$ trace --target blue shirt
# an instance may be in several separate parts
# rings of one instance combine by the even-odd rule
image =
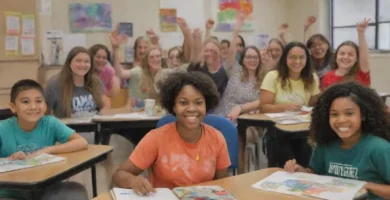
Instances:
[[[31,153],[49,146],[54,146],[57,142],[62,143],[66,143],[70,137],[75,131],[64,124],[59,120],[52,116],[48,115],[43,117],[39,120],[37,125],[35,129],[30,132],[26,132],[21,129],[18,124],[16,116],[0,122],[0,158],[4,158],[9,156],[16,152],[21,151],[27,154]],[[22,192],[18,191],[12,191],[0,190],[0,198],[4,197],[23,198],[26,194]]]
[[[371,134],[362,134],[362,135],[358,143],[350,149],[345,149],[341,148],[339,140],[325,146],[316,146],[309,164],[315,173],[321,175],[334,176],[344,178],[354,179],[381,184],[390,185],[390,142]],[[369,194],[369,199],[378,199],[378,197],[372,194]]]

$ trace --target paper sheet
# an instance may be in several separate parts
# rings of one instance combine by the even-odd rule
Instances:
[[[204,29],[205,20],[204,15],[205,17],[204,10],[205,10],[204,5],[204,0],[192,0],[189,6],[189,1],[177,0],[160,0],[160,8],[176,9],[177,11],[177,17],[181,17],[185,19],[186,20],[188,25],[191,29],[196,28],[200,28]]]
[[[279,171],[274,173],[266,178],[252,185],[253,188],[255,188],[268,191],[281,193],[299,196],[310,196],[323,199],[333,199],[337,200],[341,199],[345,200],[349,199],[353,199],[358,192],[365,184],[365,182],[356,180],[348,179],[344,179],[335,177],[327,176],[321,176],[313,174],[303,173],[290,173],[283,171]]]
[[[18,48],[19,44],[17,43],[19,43],[18,36],[5,36],[5,54],[9,56],[12,55],[18,55]]]
[[[21,54],[24,55],[34,55],[35,53],[34,39],[32,38],[21,38]]]
[[[33,15],[22,15],[22,36],[25,37],[35,37],[35,16]]]
[[[87,45],[87,41],[86,36],[87,35],[78,33],[79,34],[64,34],[63,37],[63,53],[65,58],[66,58],[68,54],[74,47],[79,46],[86,47]]]
[[[51,15],[51,0],[41,0],[41,7],[40,14],[45,15]]]
[[[6,10],[5,14],[6,18],[6,33],[9,34],[19,34],[20,32],[20,13],[14,12],[7,12]]]
[[[65,160],[65,158],[52,155],[48,154],[43,154],[33,158],[25,160],[19,160],[9,161],[5,158],[0,159],[0,173],[5,172],[17,170],[27,168],[35,167],[37,166],[49,164]]]
[[[142,196],[138,195],[131,189],[113,188],[112,193],[115,197],[116,200],[130,200],[128,199],[135,200],[173,200],[178,199],[174,193],[170,190],[167,188],[156,188],[156,193],[147,195],[148,196]]]

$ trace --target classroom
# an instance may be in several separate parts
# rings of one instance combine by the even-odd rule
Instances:
[[[389,75],[390,52],[390,0],[136,0],[1,0],[0,6],[0,66],[0,199],[66,200],[181,199],[390,199],[390,100]]]

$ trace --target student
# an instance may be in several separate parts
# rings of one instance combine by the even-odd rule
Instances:
[[[220,44],[221,50],[221,54],[223,62],[225,62],[227,58],[230,46],[230,41],[225,39],[221,41]]]
[[[47,107],[43,93],[43,89],[35,80],[23,79],[14,84],[11,90],[11,96],[10,109],[16,115],[0,122],[0,154],[0,158],[7,158],[10,160],[22,160],[35,157],[42,154],[56,154],[72,152],[87,149],[87,141],[57,119],[55,117],[45,114]],[[73,199],[81,200],[88,199],[86,190],[82,185],[71,182],[62,182],[51,186],[39,193],[39,199],[49,200],[60,200]],[[4,198],[31,199],[32,192],[28,192],[13,190],[0,190],[0,199]],[[56,145],[57,141],[62,144]]]
[[[165,93],[161,93],[161,102],[163,107],[170,113],[176,116],[177,121],[151,131],[146,135],[136,147],[129,158],[113,175],[113,182],[117,187],[126,188],[132,188],[137,194],[146,194],[155,190],[152,188],[163,187],[173,188],[179,186],[187,186],[216,179],[227,177],[230,161],[226,142],[222,134],[217,130],[212,127],[202,123],[207,111],[214,108],[218,104],[219,98],[218,92],[212,80],[206,75],[200,72],[181,73],[179,72],[170,75],[166,81],[162,84],[161,89]],[[140,175],[144,170],[149,170],[149,180]]]
[[[181,66],[182,62],[182,52],[180,48],[176,47],[173,47],[168,50],[168,60],[167,58],[168,67],[175,70],[180,68],[179,67]]]
[[[316,72],[318,77],[321,79],[327,73],[331,70],[331,66],[333,61],[333,53],[332,48],[329,41],[328,41],[324,35],[320,34],[313,34],[308,40],[306,46],[310,49],[312,62],[312,65]]]
[[[324,90],[331,85],[345,81],[356,81],[363,84],[363,85],[370,86],[370,70],[369,55],[369,51],[367,43],[365,36],[365,32],[368,26],[369,20],[366,19],[362,22],[358,23],[357,27],[359,46],[351,41],[347,41],[340,44],[336,51],[335,56],[335,62],[333,66],[333,70],[327,73],[323,77],[321,86]]]
[[[94,71],[100,78],[100,79],[103,83],[105,88],[105,90],[104,94],[110,97],[114,97],[119,94],[120,88],[120,79],[116,76],[115,75],[115,71],[111,65],[111,59],[110,52],[107,47],[101,44],[97,44],[92,46],[89,50],[90,55],[93,60],[92,63]],[[120,58],[114,58],[115,60]]]
[[[292,42],[286,45],[277,70],[269,72],[264,79],[261,86],[260,95],[260,111],[263,113],[277,113],[289,111],[300,111],[302,106],[313,106],[320,93],[319,86],[319,82],[318,78],[311,68],[311,63],[309,51],[304,44],[297,42]],[[306,166],[310,157],[311,149],[306,142],[306,140],[298,139],[290,140],[289,137],[277,137],[277,145],[278,149],[277,164],[281,166],[288,160],[295,158],[303,165]],[[268,135],[269,139],[272,140],[272,135]]]
[[[202,46],[201,37],[201,32],[199,29],[195,29],[193,33],[193,49],[191,57],[191,63],[189,67],[188,66],[188,71],[199,71],[204,73],[210,76],[214,81],[217,87],[220,97],[222,97],[227,85],[228,79],[228,75],[225,69],[222,65],[222,59],[220,49],[219,42],[213,39],[207,39]]]
[[[284,167],[288,172],[303,172],[345,178],[362,180],[367,182],[365,188],[369,193],[368,199],[390,199],[390,114],[386,112],[384,103],[378,95],[371,89],[356,83],[344,83],[335,85],[325,91],[319,99],[313,110],[309,139],[314,142],[315,148],[309,164],[308,168],[304,168],[293,160],[287,161]]]
[[[103,94],[104,88],[98,77],[94,74],[91,63],[91,58],[87,49],[80,47],[75,47],[69,52],[64,65],[60,73],[51,77],[46,84],[45,93],[45,97],[49,108],[55,116],[59,118],[78,117],[92,116],[98,113],[100,110],[110,106],[103,104],[103,99],[107,97]]]
[[[267,51],[271,54],[272,58],[273,59],[278,63],[280,59],[283,52],[284,47],[283,42],[276,38],[272,38],[269,42],[268,44]]]

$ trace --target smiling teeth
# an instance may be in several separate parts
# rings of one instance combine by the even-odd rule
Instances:
[[[349,127],[339,127],[338,129],[343,132],[347,131],[351,128]]]

